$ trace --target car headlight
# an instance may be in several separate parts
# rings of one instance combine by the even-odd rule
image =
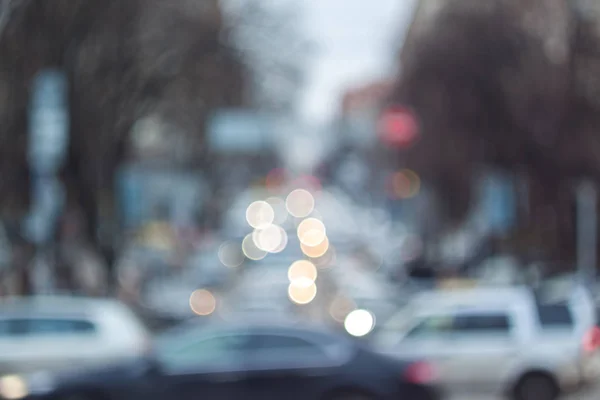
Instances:
[[[25,397],[29,394],[28,387],[26,380],[22,377],[17,375],[8,375],[0,378],[0,398],[8,400],[16,400],[21,399]]]
[[[0,398],[6,400],[17,400],[22,399],[31,394],[45,394],[53,390],[55,382],[52,376],[49,373],[42,372],[33,374],[26,377],[17,375],[7,375],[0,378]]]

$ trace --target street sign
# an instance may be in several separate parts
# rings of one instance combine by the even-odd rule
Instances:
[[[503,174],[490,172],[484,176],[479,188],[480,202],[479,216],[483,225],[483,229],[497,233],[506,233],[513,227],[516,222],[516,194],[513,180],[511,176]]]
[[[54,173],[59,169],[66,155],[68,143],[69,120],[68,105],[67,80],[65,73],[55,70],[45,70],[40,73],[34,81],[29,111],[29,125],[30,129],[28,157],[32,169],[38,173]]]
[[[272,128],[269,120],[263,116],[251,111],[232,109],[234,110],[222,110],[214,114],[210,120],[208,126],[208,145],[210,150],[214,152],[225,153],[256,153],[261,152],[272,146]]]
[[[55,69],[47,69],[40,72],[34,80],[29,108],[29,138],[28,159],[32,172],[32,208],[24,223],[25,235],[35,243],[40,244],[51,239],[59,216],[64,206],[64,190],[56,175],[64,160],[67,152],[69,127],[68,92],[68,79],[63,71]]]

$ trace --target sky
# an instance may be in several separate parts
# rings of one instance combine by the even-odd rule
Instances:
[[[315,43],[318,50],[314,59],[309,64],[308,73],[308,83],[301,98],[299,109],[301,116],[307,121],[313,123],[325,123],[331,120],[338,110],[342,93],[349,88],[390,76],[394,69],[393,58],[400,46],[411,16],[415,0],[302,0],[305,12],[303,24],[306,32]]]

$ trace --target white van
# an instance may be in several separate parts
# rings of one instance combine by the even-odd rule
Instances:
[[[376,341],[382,350],[403,357],[425,358],[437,367],[440,381],[450,392],[466,391],[484,393],[508,394],[515,399],[553,400],[563,393],[580,388],[600,377],[598,365],[598,341],[590,339],[590,333],[596,330],[593,302],[583,287],[574,288],[566,298],[546,303],[530,289],[522,287],[506,288],[478,288],[453,291],[436,291],[421,294],[412,300],[407,307],[387,322],[378,333]]]

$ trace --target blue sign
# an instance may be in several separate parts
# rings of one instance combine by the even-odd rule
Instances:
[[[272,127],[267,119],[253,112],[242,110],[228,110],[215,113],[210,120],[208,126],[208,145],[211,151],[216,152],[231,153],[254,153],[262,151],[272,145],[271,139],[272,135],[271,131]]]
[[[484,224],[489,230],[500,233],[504,233],[513,227],[516,221],[517,203],[514,183],[512,177],[508,175],[496,173],[489,173],[485,178],[480,188],[480,192],[481,210],[483,214]]]
[[[29,138],[28,157],[32,173],[32,209],[24,224],[24,232],[34,243],[43,243],[52,237],[59,216],[64,206],[64,190],[56,175],[66,156],[69,137],[68,82],[66,74],[60,70],[48,69],[40,72],[34,80],[29,109]]]
[[[29,143],[29,161],[32,169],[38,173],[52,173],[56,172],[64,160],[67,151],[69,126],[68,95],[68,82],[65,74],[56,70],[43,70],[34,81],[29,111],[29,126],[30,130]]]

